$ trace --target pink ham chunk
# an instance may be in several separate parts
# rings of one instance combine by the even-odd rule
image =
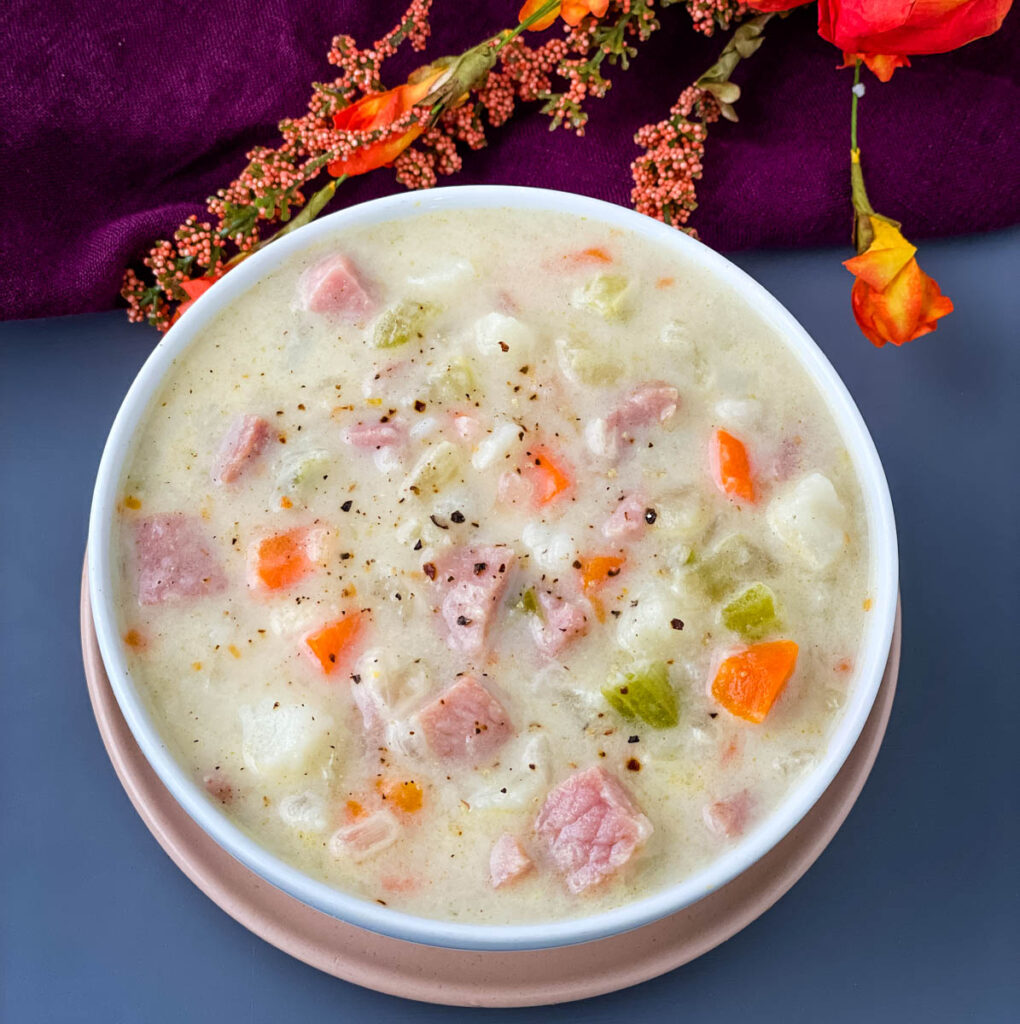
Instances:
[[[564,876],[568,889],[577,894],[600,882],[626,864],[637,850],[652,834],[653,828],[617,780],[600,767],[593,767],[575,773],[550,792],[536,822],[536,832],[545,842],[552,860]]]
[[[440,613],[446,629],[447,644],[451,649],[476,656],[483,650],[489,626],[505,590],[515,562],[515,554],[509,547],[497,545],[453,549],[441,559],[424,567],[440,594]]]
[[[704,805],[703,816],[706,826],[717,835],[727,838],[734,838],[742,834],[745,828],[751,811],[752,803],[749,793],[744,790],[729,798]]]
[[[367,423],[359,422],[345,429],[343,437],[345,442],[357,448],[378,450],[398,446],[404,443],[407,438],[407,429],[405,424],[397,419],[385,422],[371,422]]]
[[[138,599],[141,605],[152,605],[220,593],[226,588],[227,580],[199,518],[182,512],[149,516],[136,525],[135,539]]]
[[[679,403],[679,393],[677,389],[663,382],[652,381],[642,383],[634,387],[607,417],[608,426],[624,435],[629,435],[639,428],[665,422],[675,413]]]
[[[646,526],[645,513],[648,505],[640,494],[630,494],[623,497],[602,527],[603,536],[611,540],[633,540],[638,538],[645,532]]]
[[[526,874],[532,869],[533,863],[516,837],[509,833],[503,833],[493,846],[490,855],[490,880],[493,887],[497,888],[514,881]]]
[[[213,463],[212,478],[215,483],[226,484],[236,481],[246,469],[261,453],[270,437],[270,427],[267,421],[258,416],[249,414],[237,418],[223,437]]]
[[[434,753],[443,759],[476,763],[492,756],[514,732],[507,712],[500,702],[472,676],[461,677],[435,700],[421,711],[419,716],[427,743]]]
[[[303,273],[298,283],[298,301],[303,308],[314,313],[335,315],[348,320],[355,320],[370,312],[375,304],[363,280],[351,260],[341,254],[335,254],[323,260]]]
[[[555,657],[575,639],[586,634],[588,629],[588,618],[580,604],[571,602],[549,593],[539,593],[537,597],[541,610],[541,615],[531,616],[531,629],[537,648],[548,657]]]

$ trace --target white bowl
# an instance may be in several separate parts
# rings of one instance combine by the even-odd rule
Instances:
[[[305,226],[248,258],[201,298],[158,344],[133,382],[112,427],[99,468],[89,527],[89,588],[99,645],[116,699],[142,752],[175,799],[216,842],[264,879],[312,907],[358,926],[400,939],[438,946],[478,950],[525,950],[576,944],[633,929],[686,907],[735,878],[783,838],[809,810],[842,767],[866,721],[881,681],[891,643],[898,587],[897,540],[886,478],[870,435],[844,384],[809,335],[772,295],[722,256],[686,235],[625,208],[581,196],[540,189],[497,186],[464,186],[398,194],[346,209]],[[776,329],[825,396],[862,487],[870,550],[869,589],[873,601],[848,701],[832,735],[824,758],[789,792],[775,811],[721,856],[681,882],[616,909],[584,917],[522,925],[477,925],[430,919],[396,911],[346,893],[306,875],[268,852],[231,822],[170,755],[129,672],[117,628],[111,532],[124,465],[150,401],[179,356],[217,314],[298,251],[350,229],[431,212],[496,208],[571,213],[621,229],[673,250],[715,275]]]

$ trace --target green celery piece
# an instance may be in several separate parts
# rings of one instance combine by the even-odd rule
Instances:
[[[374,346],[378,348],[389,348],[401,346],[416,338],[423,338],[428,321],[439,311],[432,303],[425,303],[412,300],[403,300],[394,307],[384,312],[376,322],[373,335]]]
[[[317,477],[321,479],[331,466],[332,459],[329,453],[323,450],[314,450],[284,461],[277,482],[278,490],[284,494],[293,495],[303,492]]]
[[[654,728],[661,729],[675,726],[678,722],[678,707],[675,693],[669,681],[668,670],[665,662],[651,662],[620,674],[602,689],[602,694],[611,707],[627,720],[640,718]]]
[[[577,294],[578,303],[607,320],[622,320],[628,312],[627,301],[630,285],[629,279],[619,274],[597,274],[582,287]]]
[[[726,538],[702,558],[694,570],[705,592],[714,600],[719,600],[728,595],[743,582],[772,574],[775,567],[769,556],[741,535],[733,534]]]
[[[430,383],[437,398],[453,401],[461,401],[473,392],[477,387],[476,377],[470,364],[467,359],[461,356],[454,356],[447,365],[430,377]]]
[[[723,607],[722,618],[726,627],[750,641],[756,641],[777,630],[780,624],[776,611],[775,595],[769,587],[757,581]]]

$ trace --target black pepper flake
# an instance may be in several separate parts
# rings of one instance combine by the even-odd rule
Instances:
[[[499,344],[501,351],[505,353],[509,351],[509,346],[505,341],[500,341]]]
[[[453,522],[457,524],[461,524],[465,521],[465,517],[463,513],[458,510],[451,513],[450,517]]]
[[[341,560],[347,560],[352,557],[352,553],[348,552],[342,552],[340,555]]]
[[[415,400],[413,407],[418,413],[425,411],[426,407],[426,403],[421,400]]]
[[[360,674],[352,674],[351,677],[352,681],[356,684],[360,684],[361,678]]]
[[[607,570],[607,577],[614,577],[619,575],[622,569],[619,568],[614,568]]]
[[[487,562],[476,562],[473,567],[475,575],[479,575],[485,571],[487,567]]]
[[[353,504],[352,500],[347,500],[340,506],[342,511],[346,513],[350,511]]]
[[[630,758],[626,764],[627,769],[631,771],[637,772],[641,770],[641,765],[637,758]]]
[[[646,523],[650,525],[654,524],[657,518],[657,514],[654,508],[648,507],[644,513],[644,519]]]
[[[610,611],[611,615],[616,618],[620,617],[621,613],[621,611],[617,609],[614,609]]]
[[[579,570],[582,568],[582,562],[579,560],[574,560],[572,564],[574,569]]]
[[[428,562],[423,565],[423,571],[428,578],[432,580],[436,579],[436,573],[437,571],[434,563]]]
[[[430,515],[430,520],[436,527],[440,529],[445,530],[449,529],[449,525],[445,523],[438,519],[438,518],[435,514]]]
[[[718,717],[718,712],[710,712],[709,715],[710,718],[714,719]]]
[[[467,626],[471,625],[472,621],[463,615],[458,615],[456,622],[458,626]]]
[[[627,742],[631,744],[639,742],[639,736],[634,735],[629,737]]]
[[[684,624],[682,620],[678,618],[672,618],[670,621],[671,628],[678,631],[683,630]]]
[[[423,546],[421,539],[418,539],[414,546],[413,550],[417,551],[421,550]]]

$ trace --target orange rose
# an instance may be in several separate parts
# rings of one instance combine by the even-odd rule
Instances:
[[[589,14],[599,18],[603,17],[607,12],[609,0],[563,0],[545,15],[528,26],[529,30],[540,31],[551,26],[558,16],[562,17],[565,23],[573,27]],[[519,13],[519,22],[523,22],[537,12],[548,3],[548,0],[526,0]]]
[[[903,55],[875,54],[843,52],[844,59],[843,68],[853,67],[859,59],[883,82],[888,82],[897,68],[911,66],[909,58]]]
[[[214,278],[205,277],[180,280],[178,284],[189,298],[178,306],[171,322],[175,323],[194,303],[204,293],[221,277],[223,273],[218,273]]]
[[[336,130],[367,132],[383,128],[401,118],[428,95],[434,84],[446,71],[442,69],[431,69],[417,80],[415,75],[407,83],[381,93],[371,94],[334,114],[333,120]],[[415,125],[403,132],[399,132],[354,150],[348,158],[333,161],[327,165],[328,172],[335,177],[358,175],[391,163],[421,134],[422,126]]]
[[[938,319],[949,314],[954,309],[952,301],[941,293],[938,284],[921,270],[914,256],[917,250],[902,235],[895,224],[875,215],[869,215],[873,239],[865,252],[845,262],[844,266],[856,276],[852,292],[852,307],[858,325],[867,338],[878,348],[889,342],[898,346],[936,330]]]

